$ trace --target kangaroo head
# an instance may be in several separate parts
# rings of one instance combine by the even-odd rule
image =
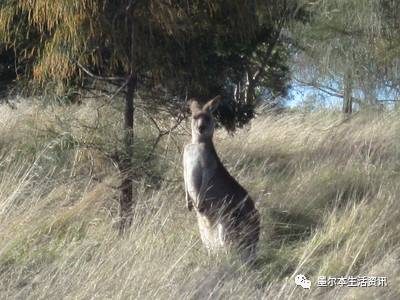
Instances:
[[[191,124],[192,132],[192,138],[193,142],[200,142],[212,139],[213,134],[215,125],[212,113],[218,106],[220,102],[220,95],[206,102],[203,106],[196,100],[191,100],[191,104],[190,107],[192,115],[192,120]]]

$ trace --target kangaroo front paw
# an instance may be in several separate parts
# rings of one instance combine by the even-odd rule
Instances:
[[[193,205],[191,201],[188,201],[187,204],[187,209],[190,211],[192,211],[193,207]]]

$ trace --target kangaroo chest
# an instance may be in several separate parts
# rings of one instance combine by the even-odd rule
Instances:
[[[217,161],[213,152],[209,149],[203,144],[190,144],[185,147],[184,154],[185,182],[186,180],[187,188],[188,192],[192,199],[196,199],[201,193],[205,191],[211,179],[214,175],[217,167]]]

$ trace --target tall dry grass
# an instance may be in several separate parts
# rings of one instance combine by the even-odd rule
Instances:
[[[120,111],[118,107],[104,106],[91,102],[80,106],[54,107],[27,102],[14,111],[5,106],[0,107],[0,299],[358,299],[400,299],[400,186],[400,120],[397,112],[359,114],[344,123],[336,113],[323,112],[307,114],[295,113],[278,116],[260,115],[249,127],[239,130],[233,138],[219,129],[215,138],[217,150],[229,170],[249,190],[262,214],[262,233],[256,268],[242,266],[234,257],[208,257],[200,242],[194,214],[186,211],[184,202],[180,151],[187,136],[184,126],[172,135],[163,139],[154,156],[148,163],[143,163],[156,132],[144,114],[138,112],[136,121],[135,172],[137,176],[135,195],[137,201],[134,222],[128,235],[123,238],[118,237],[113,226],[117,218],[118,172],[112,161],[113,154],[120,149]],[[350,288],[346,287],[320,288],[316,286],[318,276],[387,276],[388,287]],[[304,290],[294,284],[293,276],[299,273],[306,274],[312,282],[311,290]],[[159,118],[160,126],[168,126],[169,120]]]

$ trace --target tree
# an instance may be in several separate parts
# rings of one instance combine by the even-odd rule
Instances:
[[[393,94],[395,89],[388,90],[388,86],[397,78],[396,73],[398,69],[398,60],[390,56],[390,44],[393,44],[393,19],[387,18],[384,7],[388,6],[395,10],[393,1],[378,0],[380,1],[335,0],[331,1],[323,1],[310,5],[312,14],[311,22],[305,25],[300,24],[294,31],[297,46],[300,50],[296,56],[298,67],[295,72],[301,77],[300,84],[311,86],[332,96],[343,98],[343,113],[352,113],[352,101],[361,106],[373,106],[378,103],[379,97],[386,90],[388,95]]]
[[[220,120],[232,128],[237,124],[245,124],[253,115],[256,90],[262,84],[274,94],[285,92],[288,71],[286,50],[280,40],[280,34],[287,21],[299,14],[299,7],[295,1],[257,1],[253,0],[215,1],[155,1],[133,0],[112,1],[106,0],[57,1],[49,5],[46,1],[11,0],[0,3],[0,36],[16,54],[19,77],[33,80],[43,85],[53,83],[64,86],[73,85],[86,86],[91,80],[103,80],[119,86],[119,90],[125,89],[124,137],[125,151],[117,155],[118,166],[122,176],[120,203],[120,233],[124,232],[131,222],[134,201],[133,196],[132,151],[134,143],[134,126],[135,96],[139,91],[144,95],[155,96],[151,93],[154,87],[161,86],[175,99],[182,99],[188,96],[196,97],[202,100],[218,94],[224,95],[226,105],[219,111]]]

